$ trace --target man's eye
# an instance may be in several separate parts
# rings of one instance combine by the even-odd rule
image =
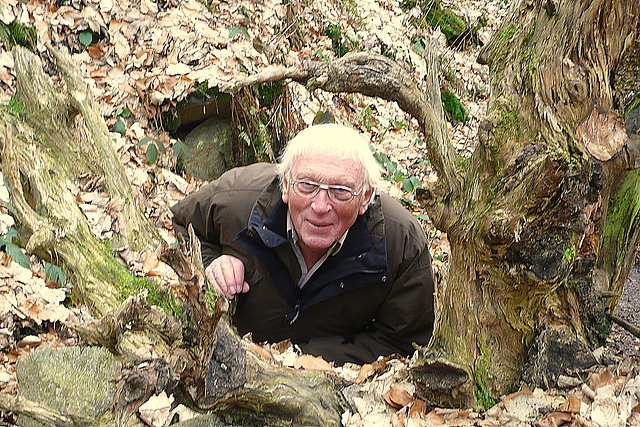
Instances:
[[[316,190],[318,186],[316,184],[309,182],[301,181],[298,183],[298,187],[300,191],[308,193],[313,193],[311,192],[317,191]]]
[[[338,187],[333,187],[332,190],[335,196],[350,196],[351,192],[349,189]]]
[[[332,197],[336,200],[345,202],[349,201],[354,197],[352,192],[350,189],[338,187],[334,187],[332,188],[331,189],[332,193]]]

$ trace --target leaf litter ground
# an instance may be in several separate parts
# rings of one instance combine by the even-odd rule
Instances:
[[[141,195],[141,208],[169,242],[174,241],[169,206],[201,187],[201,181],[174,173],[175,161],[168,150],[152,165],[148,163],[141,143],[151,138],[169,148],[177,141],[157,127],[157,117],[194,91],[194,83],[206,81],[209,87],[228,82],[242,71],[252,73],[271,63],[294,64],[306,59],[335,58],[331,39],[322,33],[329,23],[340,25],[346,39],[372,52],[392,48],[396,59],[411,68],[418,83],[424,81],[424,60],[413,47],[412,36],[430,36],[431,30],[410,29],[407,21],[418,10],[403,11],[398,2],[382,0],[338,1],[298,2],[296,16],[288,15],[284,2],[265,0],[261,2],[213,1],[207,7],[195,0],[154,2],[150,0],[78,0],[12,2],[0,0],[0,20],[6,24],[16,21],[36,28],[40,53],[46,41],[68,47],[111,126],[125,106],[132,115],[118,118],[125,123],[125,135],[113,133],[115,149],[135,190]],[[578,381],[567,379],[564,390],[521,390],[504,398],[487,412],[436,408],[428,411],[407,378],[411,360],[389,357],[365,366],[348,365],[337,368],[321,359],[302,354],[287,342],[258,347],[264,357],[291,368],[333,371],[354,383],[348,390],[357,411],[343,415],[343,424],[350,426],[391,426],[474,425],[481,426],[638,425],[639,378],[631,358],[638,356],[638,340],[615,326],[601,367]],[[62,325],[67,321],[81,321],[90,317],[83,306],[71,303],[67,287],[47,279],[43,262],[32,256],[30,265],[22,266],[0,252],[0,389],[6,393],[16,393],[15,362],[19,355],[38,349],[77,344],[76,336]],[[292,83],[296,107],[308,124],[318,111],[331,107],[340,121],[350,124],[369,134],[375,149],[384,154],[407,176],[414,176],[424,184],[437,180],[426,161],[416,124],[394,104],[358,95],[312,94]],[[442,72],[450,77],[441,83],[462,98],[469,121],[449,127],[453,145],[466,157],[475,149],[478,125],[485,112],[489,85],[487,68],[476,63],[477,46],[461,51],[449,49],[442,35],[437,33]],[[99,185],[90,177],[80,177],[74,185],[75,196],[95,235],[108,239],[121,218],[121,204],[98,191]],[[489,24],[479,32],[480,41],[487,42],[505,15],[507,5],[505,1],[454,0],[446,2],[474,24],[483,14]],[[176,279],[174,273],[153,255],[122,249],[117,255],[135,274],[160,276],[170,283]],[[640,274],[634,269],[618,309],[620,316],[639,325]],[[171,396],[160,395],[142,407],[139,414],[149,425],[160,426],[172,418]],[[7,105],[16,88],[11,52],[2,47],[0,51],[0,102]],[[447,237],[422,219],[430,239],[436,272],[446,265],[449,249]],[[7,208],[0,208],[0,234],[15,226]],[[412,201],[399,182],[392,182],[386,189],[392,196]],[[6,207],[9,193],[0,185],[0,198]],[[295,33],[301,40],[298,48],[287,39]],[[190,417],[187,410],[180,409],[182,419]],[[5,414],[5,422],[13,422],[12,414]],[[411,206],[417,216],[422,212]]]

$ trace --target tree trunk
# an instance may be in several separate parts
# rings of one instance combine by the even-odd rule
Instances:
[[[418,383],[437,384],[439,372],[433,371],[440,357],[446,356],[462,393],[459,400],[442,395],[442,403],[466,403],[500,396],[516,385],[524,371],[526,381],[538,386],[554,386],[558,376],[590,364],[588,350],[603,345],[610,330],[610,315],[618,301],[635,256],[639,230],[638,199],[640,182],[637,169],[638,126],[631,123],[638,110],[629,111],[639,100],[639,22],[640,4],[636,1],[531,1],[515,4],[500,29],[480,55],[480,61],[489,64],[492,83],[488,113],[479,133],[480,141],[464,172],[460,194],[451,194],[445,208],[447,214],[439,225],[448,235],[451,245],[449,276],[438,291],[438,317],[435,332],[422,364],[413,370]],[[429,207],[433,200],[431,193],[422,192],[422,202]],[[623,86],[615,74],[625,70],[628,78]]]

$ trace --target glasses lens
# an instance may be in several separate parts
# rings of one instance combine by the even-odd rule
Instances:
[[[314,196],[318,192],[319,188],[319,184],[311,182],[305,181],[295,181],[294,184],[294,189],[297,191],[299,195],[304,196]]]
[[[355,194],[352,190],[347,187],[326,185],[321,184],[310,181],[299,180],[293,182],[293,188],[296,193],[301,196],[310,198],[315,196],[319,191],[321,189],[327,189],[330,199],[339,202],[349,202],[354,198]]]
[[[347,202],[353,199],[354,195],[350,189],[339,187],[329,187],[329,193],[333,199],[342,202]]]

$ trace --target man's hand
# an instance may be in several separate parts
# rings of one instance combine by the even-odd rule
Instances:
[[[244,279],[244,266],[241,260],[236,257],[229,255],[223,255],[213,260],[209,266],[205,270],[206,276],[216,292],[223,295],[229,299],[233,299],[234,295],[238,293],[245,293],[249,291],[249,285]]]

